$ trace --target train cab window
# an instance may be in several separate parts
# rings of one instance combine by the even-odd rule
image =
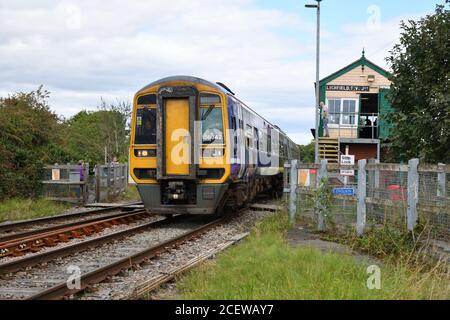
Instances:
[[[200,118],[201,122],[202,142],[204,144],[224,144],[224,139],[222,117],[222,112],[220,96],[212,94],[205,94],[200,94]]]
[[[137,103],[139,105],[143,105],[156,104],[156,94],[146,94],[148,95],[141,96],[138,98]]]
[[[267,138],[267,152],[270,156],[272,150],[272,146],[271,135],[268,135]]]
[[[156,144],[156,108],[143,108],[137,109],[136,114],[135,140],[135,144]]]

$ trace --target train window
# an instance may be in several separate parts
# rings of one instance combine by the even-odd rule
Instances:
[[[224,144],[224,138],[222,120],[222,115],[221,100],[219,95],[207,93],[201,93],[200,96],[200,115],[202,135],[202,143],[207,144]]]
[[[256,149],[259,150],[259,136],[257,128],[254,128],[254,133],[255,141]]]
[[[137,101],[137,104],[140,105],[156,104],[156,95],[154,94],[147,94],[149,95],[140,96]]]
[[[233,116],[231,119],[231,128],[234,130],[238,129],[237,128],[236,122],[236,118]]]
[[[202,93],[200,96],[200,104],[205,104],[212,105],[219,104],[221,103],[220,96],[214,94]]]
[[[143,108],[138,110],[137,108],[136,115],[135,140],[135,144],[156,144],[156,108]]]
[[[271,135],[268,135],[267,138],[267,152],[270,156],[272,150]]]
[[[250,125],[246,125],[246,134],[251,136],[253,135],[253,131],[251,126]]]
[[[208,107],[201,107],[201,125],[202,139],[202,143],[207,144],[223,144],[224,142],[223,132],[222,117],[222,109],[212,106]]]

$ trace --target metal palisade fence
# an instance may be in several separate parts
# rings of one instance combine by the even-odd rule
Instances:
[[[380,163],[375,160],[361,160],[356,163],[348,165],[338,164],[328,164],[326,160],[322,160],[321,164],[299,164],[295,161],[285,165],[285,192],[289,194],[289,208],[291,220],[297,215],[314,223],[319,231],[332,228],[338,231],[355,231],[361,236],[367,228],[388,225],[413,231],[418,224],[428,227],[433,238],[450,241],[450,183],[449,179],[450,166],[442,164],[438,165],[432,165],[420,164],[418,159],[412,159],[406,164],[394,164]]]
[[[64,201],[75,203],[84,203],[111,201],[121,193],[125,191],[128,185],[128,170],[126,164],[110,163],[105,165],[96,165],[90,174],[89,164],[83,164],[82,168],[78,165],[61,165],[57,164],[44,166],[43,191],[44,197],[51,200]]]

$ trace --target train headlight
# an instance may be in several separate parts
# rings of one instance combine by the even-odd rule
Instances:
[[[156,150],[154,149],[146,149],[142,150],[135,150],[134,154],[135,154],[136,157],[156,157]]]

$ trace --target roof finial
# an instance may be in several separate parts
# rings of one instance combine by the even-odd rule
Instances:
[[[365,58],[365,48],[363,48],[362,54],[362,58]]]

